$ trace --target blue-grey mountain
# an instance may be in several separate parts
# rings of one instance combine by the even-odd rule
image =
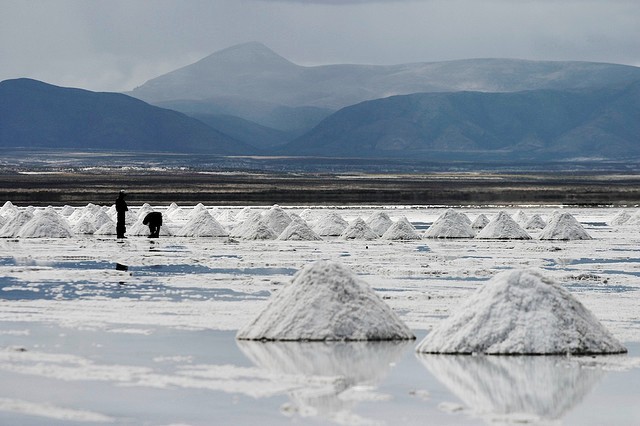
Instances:
[[[193,153],[230,154],[255,153],[256,149],[215,130],[201,122],[178,112],[155,107],[137,99],[118,93],[99,93],[78,89],[64,88],[29,79],[17,79],[0,82],[0,147],[57,149],[61,148],[89,150],[175,152]]]
[[[612,159],[637,160],[640,156],[640,81],[624,87],[566,91],[541,90],[509,93],[481,93],[477,92],[427,93],[397,96],[362,103],[342,109],[328,118],[307,134],[287,145],[281,152],[289,154],[334,157],[361,157],[448,160],[527,160],[542,161],[576,159]]]

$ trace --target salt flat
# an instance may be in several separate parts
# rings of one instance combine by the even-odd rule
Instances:
[[[103,422],[121,424],[249,424],[261,421],[274,425],[301,419],[310,424],[394,424],[400,418],[407,424],[421,424],[427,416],[437,424],[461,424],[557,421],[568,424],[637,424],[640,414],[636,405],[640,367],[640,227],[608,225],[620,208],[563,208],[579,220],[593,240],[540,241],[531,230],[532,240],[426,239],[410,241],[350,240],[324,236],[322,241],[241,240],[224,237],[135,237],[120,241],[110,236],[75,236],[71,238],[0,238],[0,424],[58,424]],[[269,299],[300,267],[319,259],[341,262],[370,284],[419,338],[458,307],[463,300],[500,270],[524,267],[538,268],[561,283],[590,310],[631,352],[627,355],[600,357],[524,357],[508,358],[415,356],[415,343],[235,343],[234,332],[252,320]],[[333,210],[349,221],[383,210],[395,221],[405,215],[421,235],[445,209],[419,206],[390,208],[364,206],[308,209],[291,207],[285,211],[311,217]],[[521,208],[529,215],[538,214],[548,220],[557,206],[506,208],[511,215]],[[493,218],[503,208],[457,208],[472,220],[481,213]],[[184,217],[174,217],[168,230],[176,231],[194,206],[182,206]],[[242,210],[238,205],[216,209],[217,217],[230,217]],[[221,221],[226,228],[234,223]]]

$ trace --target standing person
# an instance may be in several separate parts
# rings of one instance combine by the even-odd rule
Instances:
[[[119,195],[115,203],[117,214],[117,224],[116,226],[117,238],[126,238],[124,234],[125,234],[126,230],[125,221],[126,211],[128,211],[128,207],[124,198],[126,194],[124,190],[120,190]]]

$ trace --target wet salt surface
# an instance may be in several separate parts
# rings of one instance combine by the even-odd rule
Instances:
[[[640,263],[637,259],[640,229],[599,226],[589,229],[594,241],[466,241],[426,240],[412,242],[348,241],[328,238],[321,242],[241,241],[230,245],[224,238],[161,238],[155,241],[133,237],[120,243],[108,238],[0,240],[0,424],[85,424],[99,421],[118,424],[286,424],[297,421],[307,424],[424,424],[426,418],[433,424],[537,423],[558,421],[564,424],[638,424],[640,317]],[[464,298],[502,269],[537,266],[564,285],[602,321],[630,350],[629,355],[597,358],[513,357],[498,360],[470,357],[420,358],[413,353],[416,342],[400,344],[287,344],[235,343],[234,332],[253,318],[267,300],[302,266],[319,258],[343,262],[370,284],[421,339],[429,328],[453,312]],[[391,217],[407,216],[413,223],[432,223],[444,209],[388,211]],[[584,222],[605,223],[618,212],[606,209],[577,209],[571,212]],[[339,209],[345,219],[368,215],[361,209]],[[479,213],[495,214],[498,209],[474,209],[466,212],[472,220]],[[531,209],[547,218],[553,209]],[[116,270],[116,264],[127,265],[127,270]]]

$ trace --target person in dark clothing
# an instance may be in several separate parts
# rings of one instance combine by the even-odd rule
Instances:
[[[158,212],[149,212],[143,220],[143,224],[148,225],[150,232],[149,238],[158,238],[159,236],[160,228],[162,224],[162,213]]]
[[[116,228],[117,238],[126,238],[124,234],[125,234],[126,230],[125,221],[126,211],[128,211],[128,207],[124,198],[126,194],[124,190],[121,190],[115,204],[117,215],[117,221]]]

